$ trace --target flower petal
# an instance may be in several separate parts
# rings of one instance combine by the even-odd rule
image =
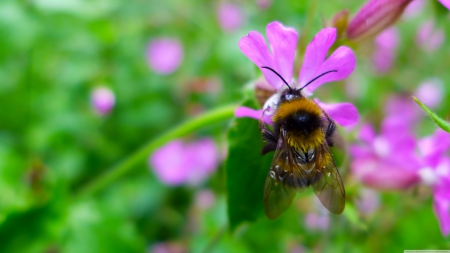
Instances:
[[[405,189],[414,185],[420,182],[420,177],[416,172],[404,169],[400,167],[392,166],[391,164],[383,162],[374,158],[369,158],[367,159],[360,159],[354,160],[351,164],[351,169],[353,174],[366,185],[370,187],[382,190],[400,190]]]
[[[338,124],[342,126],[351,126],[357,123],[359,116],[356,108],[353,104],[349,103],[345,103],[327,104],[321,102],[317,99],[315,99],[315,101],[333,120]]]
[[[441,184],[436,186],[434,190],[434,199],[433,208],[436,215],[438,219],[442,234],[446,237],[450,232],[450,194],[449,196],[450,189],[449,184],[450,186],[450,180],[446,177]]]
[[[325,60],[327,53],[329,49],[333,44],[336,38],[336,28],[325,28],[320,31],[316,35],[307,47],[305,52],[303,64],[298,78],[299,82],[299,87],[303,86],[308,82],[312,80],[316,76],[319,69]]]
[[[369,144],[372,144],[374,141],[376,137],[376,132],[372,125],[365,123],[361,128],[358,134],[359,139]]]
[[[260,33],[255,31],[251,31],[248,35],[241,38],[238,44],[242,52],[246,56],[259,67],[264,66],[270,67],[274,69],[276,68],[275,63],[273,63],[272,56],[270,53],[264,38]],[[277,89],[282,86],[282,82],[278,76],[270,71],[267,72],[263,71],[264,76],[270,85]]]
[[[297,42],[298,35],[296,31],[292,28],[284,27],[281,23],[277,22],[273,22],[267,25],[266,32],[272,52],[273,58],[273,62],[275,65],[275,69],[289,84],[292,79],[292,72]],[[264,69],[263,71],[269,71]],[[282,82],[281,80],[278,82]],[[282,87],[283,83],[281,83]]]
[[[338,72],[332,72],[325,75],[319,78],[305,88],[308,92],[312,93],[316,88],[325,83],[329,82],[338,81],[344,79],[350,75],[354,71],[356,64],[356,58],[352,50],[347,47],[341,46],[322,64],[313,77],[314,78],[319,75],[328,71],[335,70]]]
[[[257,110],[252,109],[247,107],[238,107],[235,111],[235,117],[239,118],[244,117],[248,117],[253,118],[259,120],[261,117],[264,111],[263,109]],[[264,122],[268,124],[272,124],[272,119],[271,121],[272,115],[264,114],[263,119]]]
[[[158,178],[163,182],[169,185],[178,185],[183,183],[186,181],[190,169],[189,164],[186,163],[186,156],[184,156],[184,146],[183,142],[179,140],[176,140],[169,143],[157,150],[151,155],[150,159],[150,163],[153,170]]]

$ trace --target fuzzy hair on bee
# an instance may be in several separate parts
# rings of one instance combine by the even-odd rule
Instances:
[[[261,67],[271,70],[281,78],[289,89],[282,93],[277,103],[276,110],[272,119],[273,123],[272,131],[262,120],[259,121],[262,137],[265,144],[262,150],[262,155],[275,150],[273,161],[266,180],[264,194],[264,204],[267,217],[274,220],[289,207],[296,193],[312,185],[315,193],[326,208],[331,212],[337,214],[342,213],[345,206],[345,189],[329,147],[334,145],[334,139],[336,131],[336,125],[326,112],[314,101],[303,96],[302,89],[320,77],[335,70],[325,72],[312,80],[300,89],[292,89],[278,73],[269,67]]]

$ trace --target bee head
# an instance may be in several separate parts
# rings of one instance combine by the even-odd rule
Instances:
[[[292,89],[282,76],[273,69],[269,67],[265,66],[261,66],[261,68],[269,69],[279,77],[289,89],[284,91],[281,96],[280,99],[280,103],[282,103],[286,101],[289,101],[295,98],[302,98],[303,96],[301,93],[302,90],[310,84],[319,78],[329,73],[335,72],[339,72],[337,70],[333,70],[327,71],[317,76],[311,80],[302,87],[298,89]]]

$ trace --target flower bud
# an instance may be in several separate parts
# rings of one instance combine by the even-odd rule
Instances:
[[[360,41],[374,36],[397,21],[407,6],[412,0],[369,0],[358,12],[349,23],[347,30],[347,38],[354,41]]]
[[[350,14],[349,10],[345,9],[345,10],[340,11],[336,14],[335,15],[331,21],[331,22],[330,26],[336,28],[337,30],[337,41],[340,38],[344,35],[348,25],[348,22]]]

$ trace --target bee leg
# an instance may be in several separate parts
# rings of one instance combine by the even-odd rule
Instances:
[[[269,130],[264,122],[263,122],[261,118],[259,121],[259,125],[261,132],[263,140],[265,143],[265,145],[263,147],[261,152],[263,155],[271,151],[272,151],[276,150],[276,146],[277,144],[278,138],[273,132]]]
[[[327,119],[329,124],[328,125],[327,129],[325,133],[325,138],[327,142],[328,146],[332,147],[334,144],[334,142],[332,138],[334,133],[335,133],[336,127],[335,123],[331,119],[326,113],[325,115]]]

